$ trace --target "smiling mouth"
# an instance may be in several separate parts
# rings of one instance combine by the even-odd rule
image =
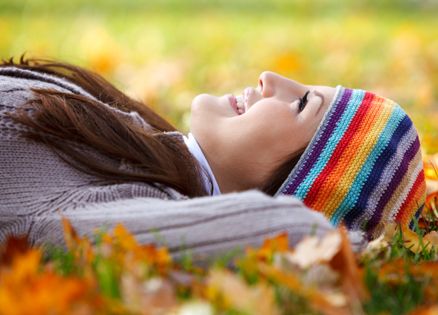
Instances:
[[[242,114],[246,112],[246,109],[244,100],[243,96],[237,96],[236,98],[237,108],[239,113]]]
[[[234,95],[230,95],[228,98],[230,103],[230,105],[237,115],[242,115],[244,112],[245,114],[245,108],[243,98],[244,97],[240,96],[235,97]]]
[[[239,111],[238,110],[236,97],[232,95],[228,96],[228,97],[230,105],[232,108],[236,113],[237,114],[239,114]]]
[[[230,105],[237,115],[241,115],[241,111],[239,109],[237,96],[236,98],[234,95],[231,95],[228,97]]]

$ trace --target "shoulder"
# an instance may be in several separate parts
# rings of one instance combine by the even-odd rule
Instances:
[[[26,92],[34,88],[53,89],[68,93],[81,94],[89,97],[93,97],[79,86],[59,76],[53,75],[32,70],[24,69],[13,66],[4,66],[0,68],[0,93]]]
[[[147,130],[152,127],[135,111],[126,112],[114,107],[99,100],[77,84],[74,83],[65,78],[60,76],[27,69],[23,69],[15,66],[2,66],[0,69],[0,114],[6,110],[11,111],[34,99],[33,89],[53,90],[65,93],[80,95],[100,104],[105,107],[110,111],[122,117],[130,123],[137,125]]]
[[[65,93],[71,93],[93,98],[90,94],[77,85],[72,83],[65,79],[57,76],[31,70],[23,69],[13,66],[2,66],[0,69],[0,112],[6,111],[12,111],[35,98],[33,91],[33,89],[42,89],[53,90]]]

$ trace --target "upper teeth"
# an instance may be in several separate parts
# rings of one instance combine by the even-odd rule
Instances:
[[[237,106],[239,110],[244,111],[245,109],[244,103],[243,96],[238,96],[236,97],[237,105]]]

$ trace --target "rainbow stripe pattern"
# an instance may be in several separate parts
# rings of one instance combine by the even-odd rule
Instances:
[[[420,212],[424,205],[426,188],[418,134],[411,120],[398,104],[388,99],[363,90],[345,88],[338,85],[336,94],[316,132],[302,156],[276,194],[293,195],[302,200],[305,205],[326,215],[335,226],[343,223],[351,230],[364,230],[370,240],[376,237],[382,232],[385,222],[398,222],[404,227],[409,227],[415,214]]]

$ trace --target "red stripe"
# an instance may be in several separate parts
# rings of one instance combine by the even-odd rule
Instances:
[[[415,196],[423,183],[425,182],[424,174],[423,170],[421,170],[417,177],[417,178],[414,184],[407,197],[401,206],[399,211],[396,216],[395,221],[398,222],[405,214],[405,210],[409,211],[409,209],[405,209],[409,204]],[[415,212],[416,209],[412,207],[411,212]]]
[[[326,181],[327,178],[336,166],[340,159],[340,158],[347,147],[351,140],[355,135],[355,131],[357,130],[359,125],[363,122],[363,118],[370,109],[369,105],[375,97],[372,93],[366,92],[364,98],[350,124],[341,140],[337,145],[331,157],[325,167],[320,174],[315,180],[312,185],[304,201],[306,205],[312,208],[312,204],[316,202],[318,193],[321,189],[324,184],[329,186],[329,191],[323,194],[329,193],[335,189],[335,185],[330,185]],[[323,211],[323,209],[314,209],[316,210]]]

